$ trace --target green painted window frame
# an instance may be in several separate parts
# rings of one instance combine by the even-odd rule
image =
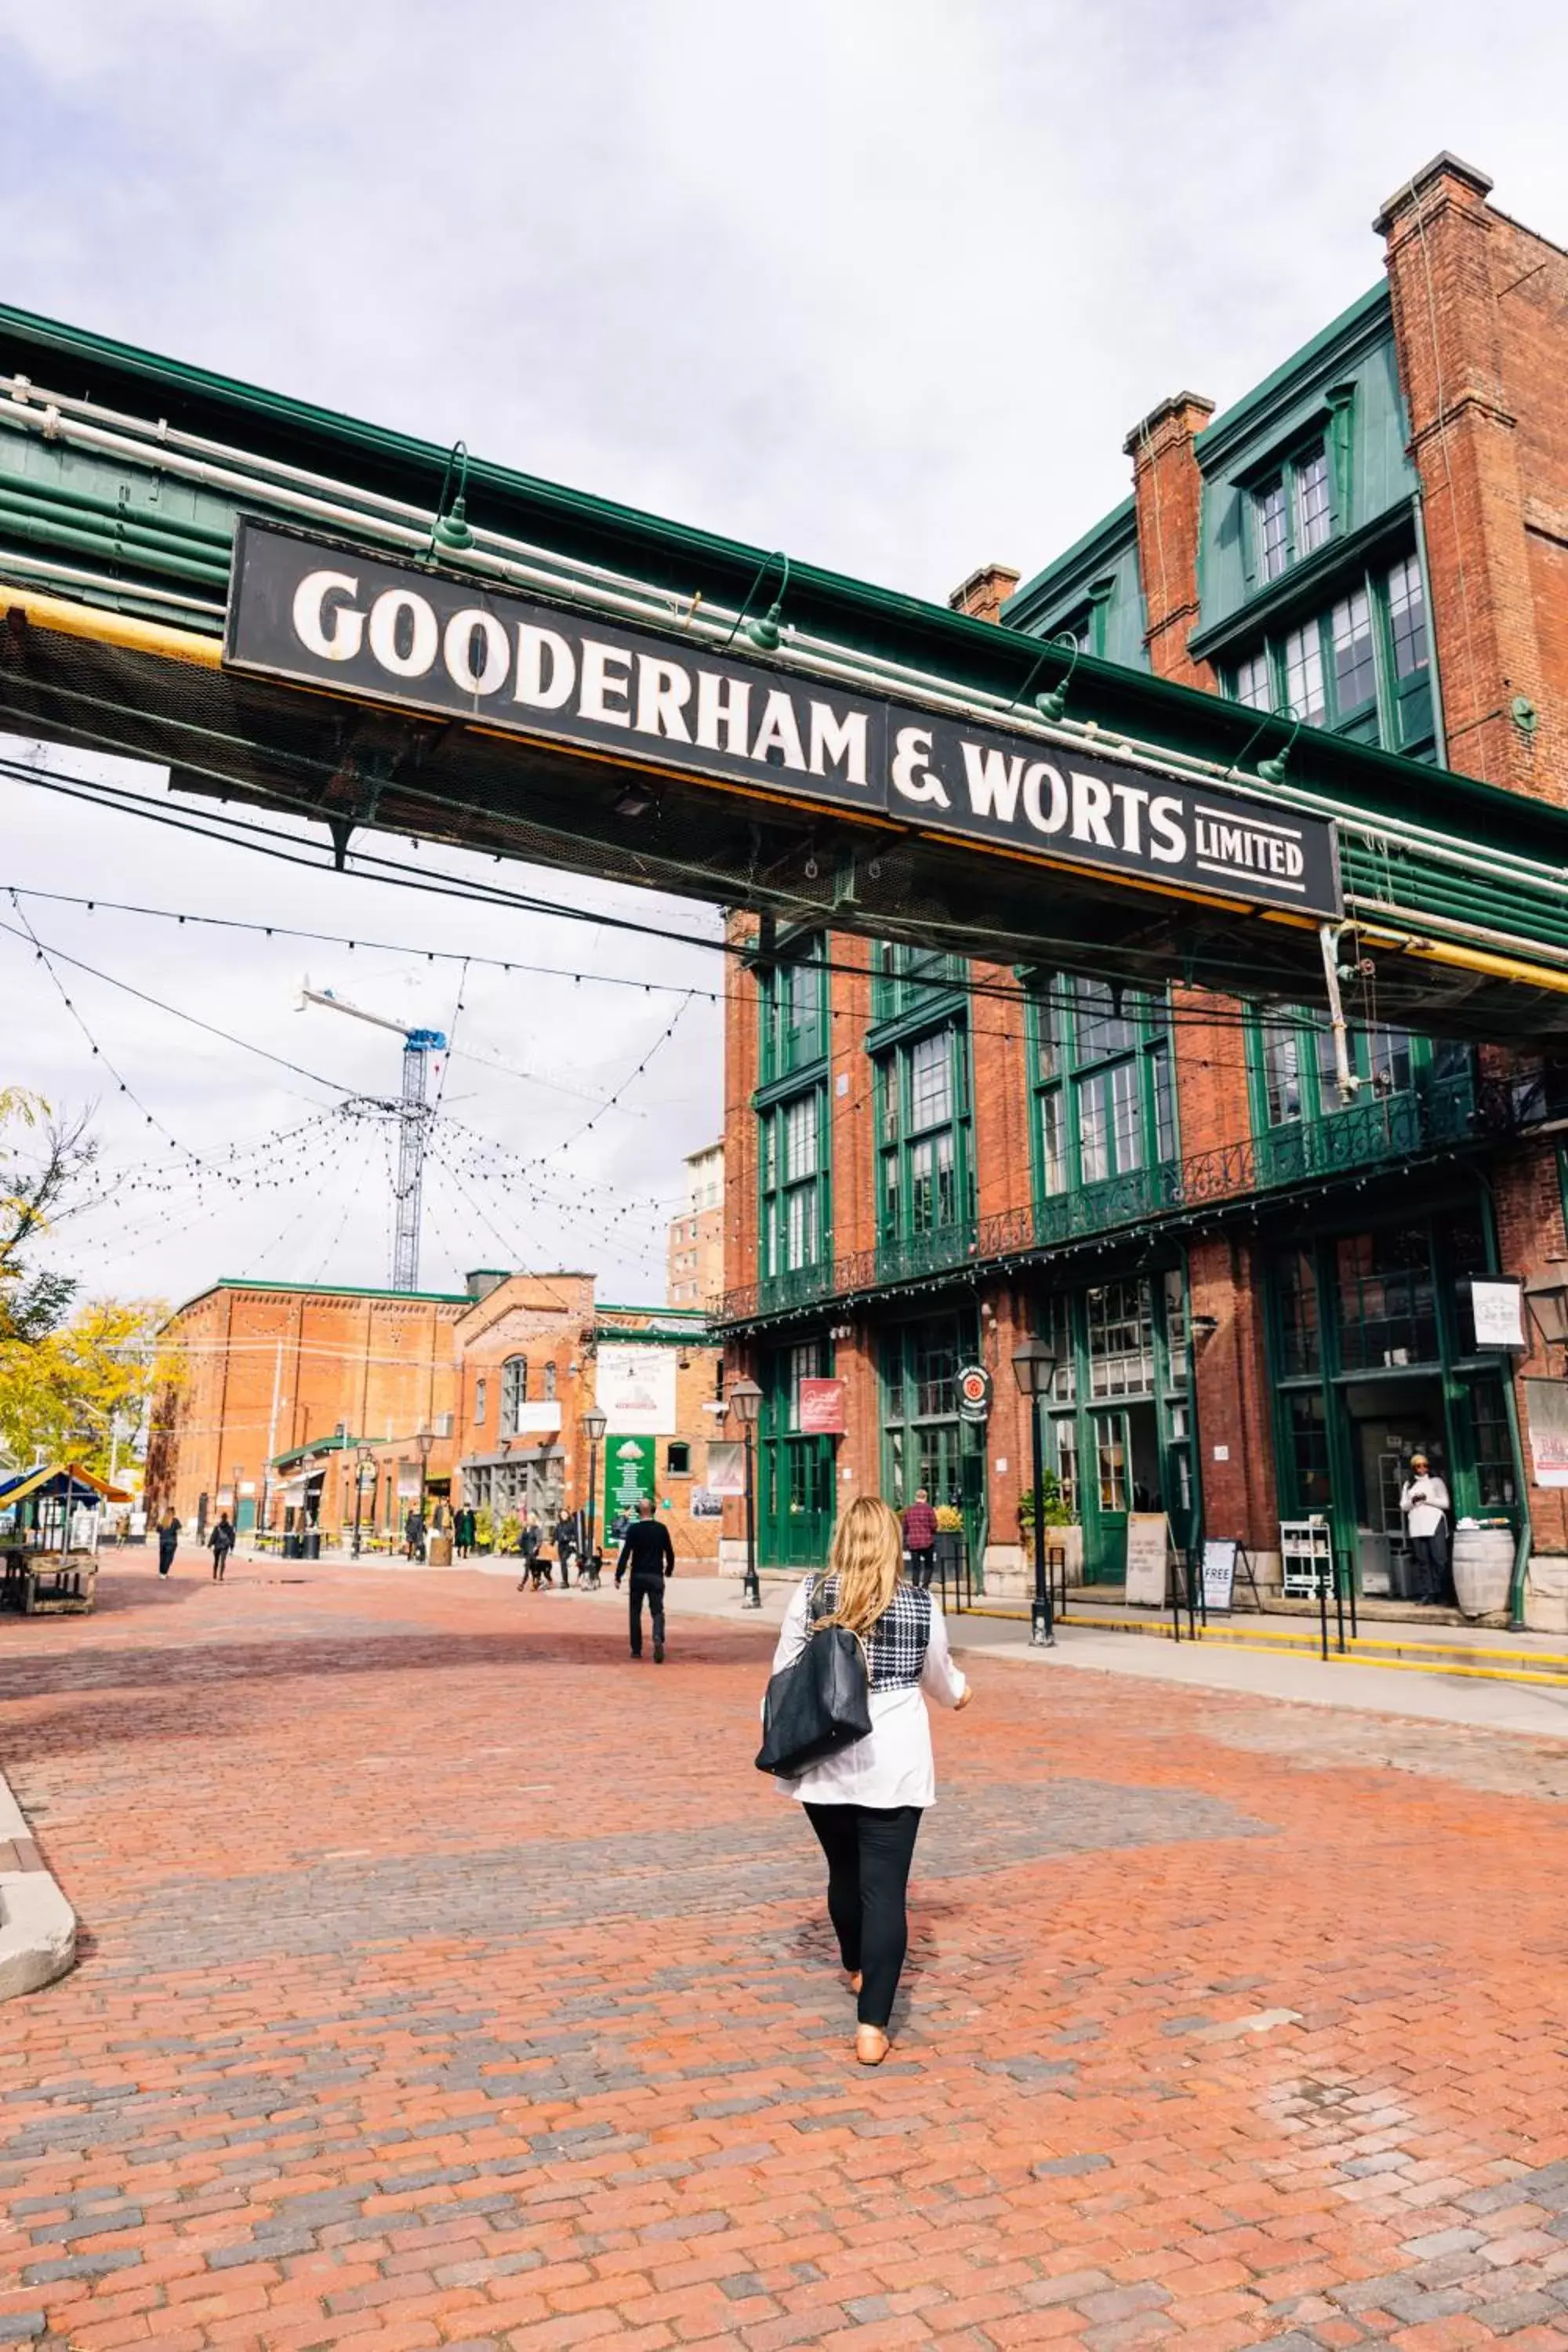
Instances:
[[[1430,1039],[1391,1024],[1348,1026],[1346,1036],[1347,1060],[1362,1084],[1349,1103],[1341,1102],[1334,1073],[1332,1032],[1326,1018],[1299,1006],[1248,1006],[1245,1035],[1252,1132],[1258,1139],[1341,1117],[1363,1102],[1419,1095],[1435,1084],[1468,1081],[1474,1074],[1474,1055],[1469,1047]],[[1279,1115],[1271,1099],[1271,1059],[1279,1049],[1278,1070],[1294,1081],[1300,1108],[1294,1114]]]
[[[900,943],[878,942],[874,949],[872,971],[872,1027],[907,1017],[931,1008],[967,982],[967,959],[953,952],[913,947]]]
[[[1436,759],[1430,619],[1419,559],[1413,546],[1402,553],[1359,566],[1334,583],[1332,593],[1312,612],[1277,627],[1229,663],[1223,675],[1224,690],[1232,698],[1289,717],[1298,715],[1289,698],[1288,647],[1300,631],[1315,632],[1325,707],[1318,718],[1302,720],[1353,740],[1373,742],[1412,758]],[[1342,704],[1335,628],[1338,614],[1358,595],[1366,598],[1372,650],[1373,692],[1362,700]],[[1394,618],[1396,581],[1419,602],[1423,661],[1400,674]],[[1251,675],[1262,660],[1267,705],[1258,698]]]
[[[1261,1270],[1279,1507],[1282,1520],[1330,1511],[1341,1559],[1353,1559],[1355,1474],[1343,1417],[1334,1410],[1339,1393],[1391,1374],[1436,1378],[1442,1383],[1444,1427],[1426,1433],[1445,1446],[1444,1472],[1456,1516],[1508,1514],[1517,1523],[1525,1503],[1506,1391],[1512,1370],[1505,1351],[1467,1348],[1457,1287],[1467,1278],[1497,1272],[1497,1241],[1483,1201],[1429,1200],[1407,1212],[1369,1216],[1362,1223],[1281,1241],[1266,1255]],[[1391,1313],[1347,1319],[1342,1245],[1402,1230],[1426,1236],[1425,1266],[1379,1271],[1370,1265],[1356,1286],[1391,1286],[1395,1297]],[[1302,1262],[1316,1298],[1316,1363],[1303,1368],[1293,1355],[1281,1266],[1289,1258]],[[1373,1363],[1369,1332],[1385,1332],[1392,1353],[1424,1328],[1430,1331],[1431,1353],[1394,1364]],[[1301,1428],[1321,1433],[1321,1494],[1302,1481]],[[1396,1297],[1403,1282],[1410,1294],[1402,1308]],[[1458,1237],[1468,1231],[1474,1247],[1465,1249]]]
[[[1342,533],[1345,511],[1344,467],[1338,455],[1337,436],[1322,425],[1251,475],[1240,485],[1245,498],[1247,557],[1250,576],[1256,584],[1266,587],[1286,575],[1296,564]],[[1303,491],[1312,469],[1321,466],[1326,524],[1319,538],[1306,540]],[[1267,542],[1263,524],[1263,507],[1276,491],[1282,502],[1282,559],[1273,570],[1266,569]]]
[[[1071,1515],[1086,1528],[1117,1507],[1103,1501],[1100,1482],[1099,1423],[1137,1404],[1154,1405],[1158,1440],[1172,1483],[1163,1501],[1179,1544],[1191,1543],[1198,1523],[1199,1496],[1190,1380],[1187,1282],[1184,1263],[1119,1267],[1092,1280],[1038,1296],[1034,1306],[1035,1327],[1058,1355],[1058,1370],[1041,1409],[1046,1465],[1057,1474]],[[1110,1367],[1121,1360],[1095,1349],[1096,1301],[1131,1291],[1147,1294],[1137,1313],[1145,1336],[1136,1353],[1147,1361],[1147,1378],[1130,1384],[1124,1375],[1117,1387]],[[1084,1494],[1083,1480],[1095,1481],[1094,1496]]]
[[[829,1088],[825,1075],[773,1100],[757,1111],[758,1276],[764,1285],[826,1265],[832,1258],[831,1130]],[[804,1115],[803,1125],[815,1124],[813,1167],[792,1176],[788,1160],[791,1127]],[[807,1220],[812,1233],[809,1249],[795,1256],[793,1246],[792,1218]]]
[[[831,1028],[825,937],[818,932],[795,942],[772,964],[757,969],[760,1084],[764,1087],[803,1073],[828,1058]]]
[[[1170,1164],[1179,1157],[1180,1145],[1168,994],[1123,991],[1118,1015],[1114,992],[1102,984],[1054,974],[1031,980],[1026,1018],[1031,1105],[1030,1126],[1031,1171],[1036,1204],[1131,1172]],[[1104,1087],[1106,1163],[1098,1174],[1085,1159],[1083,1110],[1090,1088]],[[1127,1041],[1096,1052],[1085,1019],[1105,1020],[1107,1013],[1128,1031]],[[1126,1129],[1117,1127],[1118,1086],[1121,1104],[1133,1109],[1139,1156],[1121,1161]],[[1055,1156],[1047,1147],[1054,1135]]]
[[[900,1509],[912,1501],[922,1476],[921,1448],[933,1445],[949,1459],[950,1475],[945,1492],[932,1472],[924,1473],[933,1504],[963,1508],[970,1540],[974,1535],[973,1500],[965,1489],[963,1463],[984,1455],[984,1432],[963,1422],[958,1413],[956,1375],[968,1362],[977,1360],[978,1335],[973,1308],[956,1307],[931,1316],[889,1325],[879,1336],[876,1358],[881,1493]],[[920,1376],[940,1358],[951,1359],[951,1369],[938,1380]]]
[[[947,1014],[886,1046],[874,1055],[874,1100],[877,1143],[877,1235],[879,1247],[962,1232],[973,1222],[975,1187],[973,1151],[973,1087],[967,1011]],[[946,1055],[946,1110],[941,1118],[922,1117],[915,1083],[933,1062]],[[930,1215],[922,1214],[921,1185],[931,1186]],[[943,1144],[948,1148],[944,1185],[942,1161]],[[945,1213],[941,1194],[948,1193]],[[930,1161],[929,1179],[921,1164]]]

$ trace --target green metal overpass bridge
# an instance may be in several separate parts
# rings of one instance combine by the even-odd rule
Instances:
[[[1326,1004],[1336,1018],[1342,971],[1373,973],[1379,1017],[1440,1034],[1547,1046],[1568,1035],[1568,812],[1096,660],[912,598],[624,508],[18,311],[0,308],[0,729],[167,766],[172,791],[249,803],[320,823],[344,860],[364,830],[414,835],[755,911],[766,943],[818,925],[1008,962]]]

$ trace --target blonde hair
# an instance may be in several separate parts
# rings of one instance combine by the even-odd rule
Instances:
[[[864,1640],[892,1602],[901,1564],[902,1538],[900,1518],[889,1504],[879,1497],[861,1496],[851,1502],[836,1525],[827,1573],[837,1580],[837,1605],[831,1613],[816,1620],[817,1623],[842,1627]]]

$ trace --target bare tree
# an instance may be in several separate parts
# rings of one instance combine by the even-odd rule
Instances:
[[[88,1110],[61,1120],[43,1099],[18,1088],[0,1088],[0,1339],[33,1344],[58,1325],[78,1287],[73,1278],[58,1273],[28,1271],[27,1247],[70,1211],[72,1201],[98,1155]]]

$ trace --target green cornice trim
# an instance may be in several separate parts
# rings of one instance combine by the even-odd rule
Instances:
[[[1081,575],[1090,574],[1105,562],[1137,547],[1135,499],[1130,497],[1013,593],[1000,607],[1000,618],[1005,626],[1026,629],[1033,618],[1072,591]]]
[[[1194,451],[1205,476],[1222,470],[1239,446],[1268,428],[1272,419],[1308,394],[1315,383],[1329,377],[1393,333],[1391,297],[1386,280],[1381,280],[1261,382],[1194,436]]]

